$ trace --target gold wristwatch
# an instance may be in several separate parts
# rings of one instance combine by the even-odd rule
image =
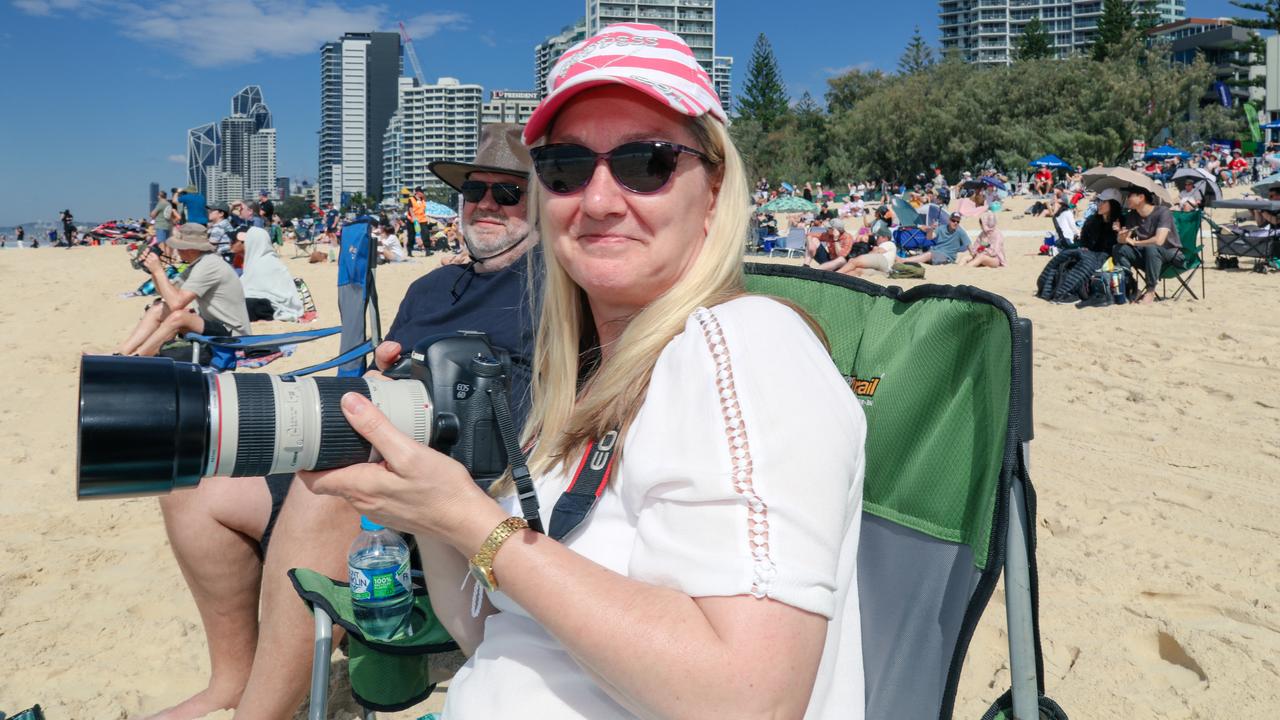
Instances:
[[[498,589],[498,584],[492,568],[494,557],[499,549],[509,537],[520,530],[529,528],[528,523],[521,517],[509,517],[498,525],[489,535],[479,550],[470,560],[470,571],[478,583],[488,591],[493,592]]]

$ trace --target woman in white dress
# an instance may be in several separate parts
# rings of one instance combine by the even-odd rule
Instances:
[[[865,429],[861,409],[810,323],[787,304],[744,293],[742,255],[748,223],[747,178],[709,79],[679,37],[651,25],[613,25],[566,53],[551,74],[551,90],[524,130],[539,182],[530,184],[530,207],[536,209],[546,266],[531,411],[523,439],[536,442],[529,461],[542,516],[553,536],[571,522],[555,508],[569,486],[596,469],[604,483],[579,524],[558,539],[524,528],[510,479],[482,493],[458,463],[400,434],[365,398],[350,393],[342,402],[348,420],[381,452],[386,462],[301,475],[314,492],[344,496],[373,520],[418,536],[434,609],[470,658],[449,685],[445,720],[503,718],[862,718],[864,703],[856,572]],[[814,429],[841,442],[813,446]],[[482,581],[458,590],[469,570]]]

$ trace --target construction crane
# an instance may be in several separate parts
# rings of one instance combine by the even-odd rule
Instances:
[[[412,41],[403,23],[402,21],[398,23],[404,50],[409,59],[418,82],[422,85],[426,85],[425,78],[414,48]]]

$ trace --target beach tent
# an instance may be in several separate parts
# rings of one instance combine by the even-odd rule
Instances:
[[[1028,167],[1060,169],[1071,171],[1073,167],[1057,156],[1053,154],[1048,154],[1030,162]]]
[[[1167,144],[1148,151],[1144,156],[1145,159],[1164,159],[1173,158],[1186,159],[1190,157],[1190,153]]]
[[[801,197],[795,196],[785,196],[771,201],[760,208],[760,212],[779,213],[794,213],[815,212],[819,209],[818,205]]]

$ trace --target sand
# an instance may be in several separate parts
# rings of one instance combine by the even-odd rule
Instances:
[[[1026,201],[1013,200],[999,218],[1007,231],[1009,266],[1002,269],[929,268],[928,282],[974,284],[1005,296],[1035,325],[1035,438],[1031,470],[1039,495],[1040,606],[1048,692],[1075,718],[1270,718],[1280,703],[1280,562],[1274,548],[1280,537],[1280,392],[1280,276],[1207,269],[1207,298],[1084,311],[1033,299],[1034,280],[1046,261],[1035,253],[1049,220],[1017,217]],[[109,351],[133,324],[146,300],[117,298],[143,280],[119,247],[0,252],[0,374],[7,379],[0,400],[0,510],[0,711],[14,712],[39,701],[51,719],[127,718],[158,710],[204,688],[209,663],[199,619],[168,547],[154,499],[78,502],[74,499],[75,417],[79,353]],[[977,718],[1008,683],[1002,593],[997,591],[971,648],[961,685],[956,718]],[[334,265],[286,259],[291,270],[309,281],[325,324],[337,321]],[[384,324],[389,324],[407,284],[436,265],[421,261],[378,269]],[[321,341],[269,367],[276,372],[328,357],[334,344]],[[339,679],[335,679],[333,718],[359,717]],[[387,717],[414,719],[442,702],[439,693],[420,707]],[[258,332],[298,327],[267,322],[254,327]]]

